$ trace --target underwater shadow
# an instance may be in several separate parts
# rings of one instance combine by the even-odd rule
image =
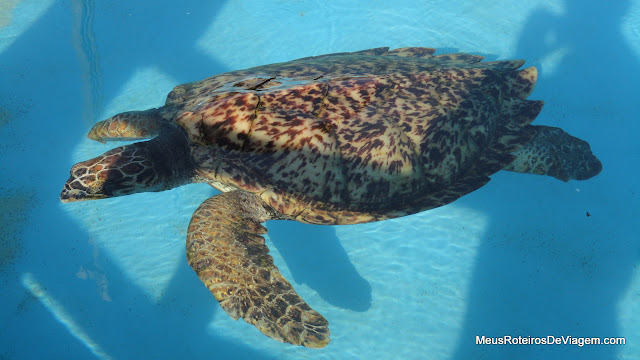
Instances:
[[[164,3],[159,7],[157,2],[141,0],[119,4],[116,9],[107,4],[98,4],[95,11],[102,16],[94,20],[97,46],[100,53],[99,61],[104,79],[103,90],[106,98],[113,98],[122,90],[122,86],[138,70],[151,67],[156,68],[180,84],[200,80],[230,69],[197,48],[196,43],[215,18],[220,9],[227,1],[204,2],[193,0]],[[172,89],[167,89],[166,94]]]
[[[49,297],[56,300],[69,318],[58,318],[53,310],[49,313],[39,311],[43,304],[30,299],[29,293],[25,294],[27,306],[15,311],[32,311],[38,314],[37,336],[39,347],[30,349],[27,357],[42,358],[69,358],[70,353],[79,358],[123,359],[134,358],[173,358],[210,359],[213,353],[218,358],[255,359],[275,359],[268,355],[236,341],[225,339],[225,335],[212,333],[209,324],[214,317],[221,316],[233,322],[219,307],[215,299],[197,278],[183,256],[171,280],[159,299],[154,301],[142,288],[132,283],[130,276],[90,242],[90,235],[82,231],[77,231],[77,226],[59,211],[55,214],[50,208],[49,213],[54,213],[46,224],[47,230],[55,232],[61,241],[50,241],[28,248],[30,261],[46,260],[46,268],[56,271],[33,270],[32,274],[46,291]],[[23,334],[34,334],[34,329],[28,324],[24,324]],[[86,334],[85,339],[77,336],[78,330]],[[49,201],[48,207],[56,207],[55,201]]]
[[[358,272],[348,257],[337,236],[333,226],[304,224],[291,221],[272,221],[268,223],[270,238],[287,265],[292,274],[293,280],[297,283],[305,284],[316,291],[325,301],[334,306],[354,311],[363,312],[369,309],[371,305],[372,293],[371,285]]]
[[[2,279],[11,296],[3,313],[4,325],[0,354],[1,358],[97,358],[88,346],[98,346],[108,356],[118,359],[141,358],[206,358],[269,359],[273,358],[248,346],[206,332],[212,316],[226,316],[183,259],[159,302],[154,301],[128,277],[104,251],[91,244],[91,236],[61,208],[58,197],[72,162],[71,157],[80,139],[87,134],[82,120],[83,93],[77,55],[72,43],[72,8],[67,2],[53,2],[50,8],[0,55],[4,71],[0,72],[0,106],[15,112],[14,124],[7,125],[16,144],[12,161],[2,164],[12,178],[1,185],[11,191],[23,188],[34,189],[34,200],[21,243],[21,257],[16,260],[10,276]],[[136,68],[154,65],[179,82],[196,80],[223,70],[222,66],[195,49],[194,44],[224,1],[206,3],[206,9],[193,0],[159,5],[152,2],[135,1],[121,4],[96,2],[99,10],[94,22],[101,67],[99,71],[104,81],[103,99],[107,102],[112,100]],[[128,16],[123,7],[136,8],[142,14],[137,22],[114,25]],[[37,282],[42,291],[29,292],[24,279]],[[175,18],[190,5],[192,16],[187,20]],[[114,34],[113,41],[104,40]]]
[[[603,172],[595,178],[582,182],[572,181],[566,184],[538,176],[500,173],[483,189],[459,200],[490,215],[491,222],[477,251],[475,270],[472,276],[465,319],[453,360],[482,358],[501,359],[617,359],[622,346],[600,345],[476,345],[476,337],[528,336],[621,337],[617,305],[629,285],[632,272],[639,260],[638,223],[626,215],[624,209],[629,208],[627,187],[637,190],[637,186],[622,179],[637,178],[638,169],[628,169],[628,164],[618,158],[625,144],[636,144],[632,130],[613,135],[615,114],[607,113],[602,108],[621,108],[631,114],[622,128],[632,128],[640,115],[638,110],[624,107],[634,101],[634,90],[640,78],[638,61],[620,34],[621,19],[629,7],[629,2],[602,3],[567,0],[565,14],[559,16],[543,10],[533,12],[523,30],[516,57],[528,59],[527,65],[539,66],[540,75],[537,89],[532,98],[546,100],[546,106],[534,124],[548,124],[560,127],[587,140],[603,163]],[[552,67],[540,57],[555,53],[565,56]],[[585,195],[573,195],[582,188]]]

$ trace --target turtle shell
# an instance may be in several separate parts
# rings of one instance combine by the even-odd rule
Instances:
[[[428,48],[377,49],[357,52],[323,55],[217,75],[201,81],[178,86],[169,94],[165,108],[175,109],[175,121],[187,131],[200,177],[223,191],[238,188],[258,194],[285,217],[312,223],[351,223],[378,220],[409,214],[446,204],[484,185],[491,175],[510,163],[514,157],[510,154],[531,139],[532,133],[525,127],[538,115],[543,102],[525,100],[535,86],[537,73],[534,67],[518,71],[524,60],[481,62],[484,57],[466,54],[433,55],[436,50]]]

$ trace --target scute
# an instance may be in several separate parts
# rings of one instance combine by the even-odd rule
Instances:
[[[260,99],[258,95],[251,93],[231,93],[224,96],[216,97],[191,111],[183,111],[175,121],[187,131],[193,143],[205,146],[214,145],[229,150],[241,150],[250,131]]]

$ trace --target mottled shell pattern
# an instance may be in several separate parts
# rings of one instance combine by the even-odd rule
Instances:
[[[514,160],[511,154],[532,137],[525,126],[535,119],[542,107],[542,101],[525,100],[535,86],[537,75],[536,68],[517,70],[525,62],[521,60],[481,62],[484,57],[466,54],[433,55],[436,50],[428,48],[377,48],[358,52],[324,55],[217,75],[201,81],[177,86],[169,95],[162,112],[165,119],[174,121],[187,131],[200,177],[220,190],[243,189],[258,195],[286,218],[317,224],[341,224],[374,221],[410,214],[446,204],[484,185],[490,176]]]

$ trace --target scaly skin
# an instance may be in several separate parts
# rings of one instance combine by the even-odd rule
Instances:
[[[243,318],[246,322],[255,326],[264,334],[274,339],[292,344],[318,348],[326,346],[329,342],[328,322],[318,313],[308,306],[274,265],[262,235],[268,232],[260,223],[272,218],[274,213],[270,208],[255,195],[242,191],[229,191],[212,197],[204,202],[194,213],[187,232],[187,260],[202,281],[212,293],[226,312],[234,319]]]
[[[559,128],[544,126],[529,126],[537,131],[532,139],[514,153],[516,159],[504,169],[510,171],[551,176],[565,182],[572,179],[585,180],[597,175],[602,169],[602,165],[591,153],[589,144],[585,141],[570,135]]]
[[[150,109],[145,111],[134,111],[122,113],[100,122],[93,126],[88,135],[89,138],[103,143],[107,141],[127,139],[128,140],[138,140],[152,138],[158,135],[161,129],[161,124],[157,117],[158,109]]]
[[[60,198],[62,202],[69,202],[100,199],[130,194],[143,191],[148,192],[162,191],[193,182],[195,171],[195,164],[191,161],[187,140],[183,131],[173,126],[173,129],[149,141],[140,142],[115,148],[95,158],[75,164],[70,171],[70,177],[67,181],[61,193]]]

